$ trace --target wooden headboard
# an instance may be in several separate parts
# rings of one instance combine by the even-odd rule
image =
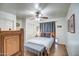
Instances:
[[[42,37],[51,37],[55,38],[56,37],[56,33],[54,32],[41,32],[40,35]]]

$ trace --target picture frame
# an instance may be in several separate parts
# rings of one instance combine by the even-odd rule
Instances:
[[[16,23],[16,27],[20,27],[20,23]]]
[[[75,33],[75,14],[71,14],[73,15],[68,19],[68,32],[73,33]]]

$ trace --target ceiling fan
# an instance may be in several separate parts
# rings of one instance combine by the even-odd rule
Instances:
[[[34,17],[31,18],[31,20],[37,19],[36,20],[48,19],[48,17],[47,16],[43,16],[43,15],[40,11],[38,11],[36,12],[35,13]]]
[[[36,18],[38,20],[44,19],[48,19],[48,16],[44,16],[43,13],[40,12],[43,10],[39,10],[39,4],[36,4],[36,8],[37,10],[34,14],[34,18],[33,16],[32,20]]]
[[[37,11],[36,13],[36,17],[39,18],[48,19],[48,17],[44,16],[43,17],[40,11]]]

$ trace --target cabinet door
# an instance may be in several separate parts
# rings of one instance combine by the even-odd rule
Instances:
[[[19,47],[20,49],[19,42],[20,44],[19,40],[19,36],[18,35],[16,36],[8,36],[4,38],[4,54],[7,55],[12,55],[18,52],[19,52]]]

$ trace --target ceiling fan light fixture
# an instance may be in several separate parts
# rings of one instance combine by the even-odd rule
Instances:
[[[37,15],[40,17],[41,17],[41,14]]]
[[[40,18],[36,18],[37,21],[40,21]]]
[[[40,18],[37,18],[37,21],[40,21]]]

